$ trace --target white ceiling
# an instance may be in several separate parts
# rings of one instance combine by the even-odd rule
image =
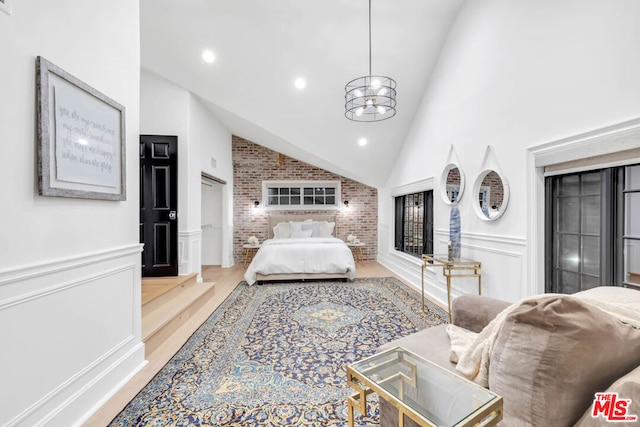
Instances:
[[[397,115],[389,120],[372,123],[354,123],[344,116],[344,86],[350,80],[368,74],[368,0],[140,0],[141,37],[141,66],[183,87],[203,99],[232,133],[280,152],[372,186],[384,186],[421,98],[448,32],[464,0],[372,0],[372,74],[389,76],[397,81]],[[214,64],[205,64],[200,55],[206,47],[217,55]],[[297,76],[307,79],[307,87],[301,91],[293,86]],[[358,139],[365,137],[369,143],[364,147],[358,146]]]

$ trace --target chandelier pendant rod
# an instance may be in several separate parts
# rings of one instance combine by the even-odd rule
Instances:
[[[375,81],[372,71],[372,0],[368,0],[368,20],[369,64],[369,74],[352,80],[345,87],[345,115],[349,120],[363,122],[374,122],[388,119],[396,115],[396,82],[392,78],[385,76],[376,76]]]
[[[371,28],[371,0],[369,0],[369,76],[371,79],[372,73],[372,55]]]

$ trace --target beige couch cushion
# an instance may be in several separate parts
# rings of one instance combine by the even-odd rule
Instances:
[[[478,333],[482,331],[497,315],[511,305],[507,302],[484,296],[468,294],[462,295],[454,299],[452,303],[452,324],[470,331]]]
[[[603,390],[617,379],[637,366],[640,361],[640,331],[588,304],[568,295],[550,295],[523,302],[508,315],[499,333],[493,349],[489,374],[489,389],[504,397],[504,425],[531,426],[569,426],[575,423],[592,404],[595,392]]]

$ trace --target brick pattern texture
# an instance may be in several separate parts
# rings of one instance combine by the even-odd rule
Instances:
[[[234,263],[239,264],[244,262],[244,250],[242,246],[251,235],[255,236],[262,242],[268,238],[268,217],[271,213],[278,215],[336,214],[336,237],[345,240],[350,233],[366,244],[363,251],[365,260],[374,260],[377,256],[377,244],[378,200],[377,189],[283,155],[281,165],[279,153],[234,135],[232,141],[232,154],[234,187],[233,192],[234,236]],[[341,205],[344,200],[349,200],[349,207],[328,211],[310,210],[306,211],[280,210],[268,211],[263,209],[262,202],[259,209],[254,208],[254,201],[262,201],[262,180],[291,180],[298,181],[331,180],[341,182]]]
[[[499,176],[496,172],[492,171],[484,178],[481,185],[490,187],[490,195],[489,208],[495,206],[499,208],[502,204],[504,196],[504,188],[501,180]]]
[[[449,184],[455,185],[456,184],[460,184],[460,172],[458,168],[454,168],[454,169],[449,170],[446,183]]]

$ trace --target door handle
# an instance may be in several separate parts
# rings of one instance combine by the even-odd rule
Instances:
[[[175,220],[177,216],[177,215],[176,211],[170,211],[169,214],[169,219],[171,220]]]

